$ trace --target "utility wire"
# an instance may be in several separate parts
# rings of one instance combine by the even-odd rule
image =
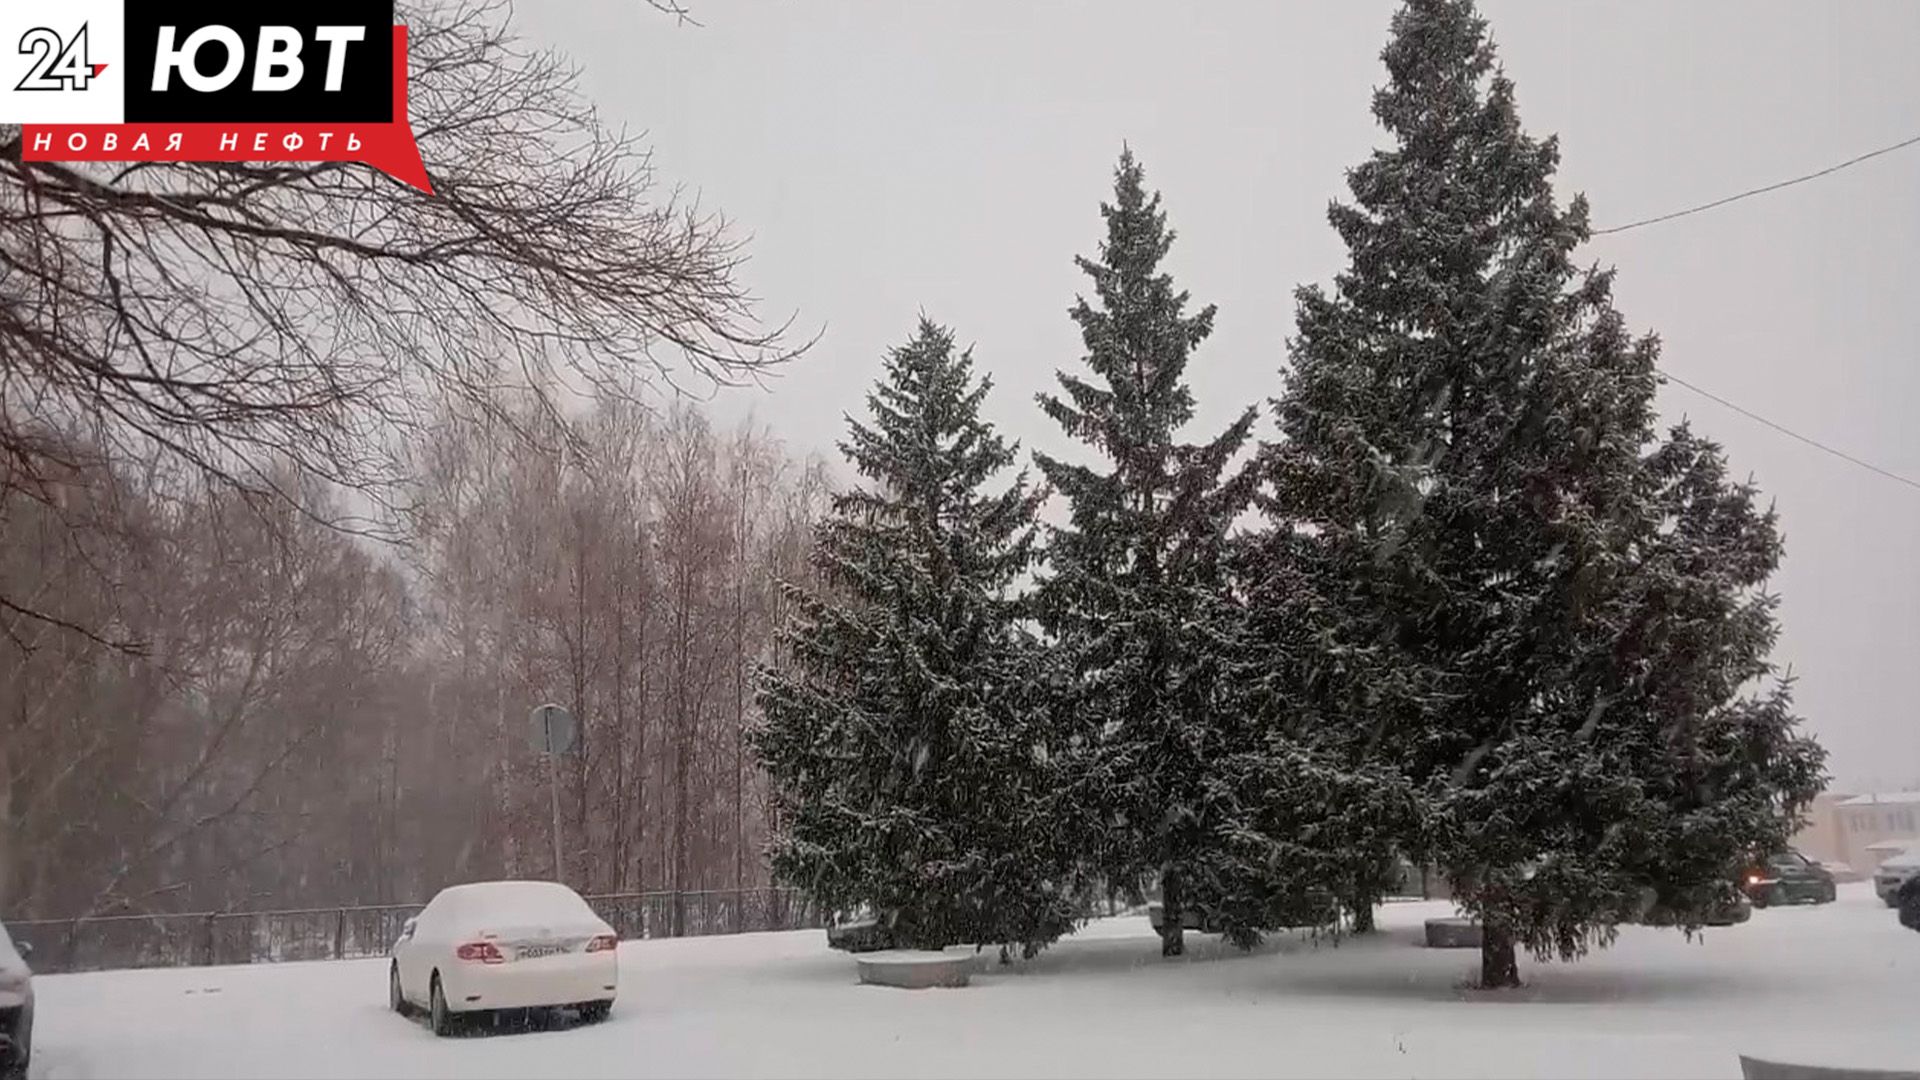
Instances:
[[[1666,379],[1770,428],[1826,453],[1916,490],[1920,490],[1920,483],[1866,461],[1788,428],[1662,369],[1661,373]]]
[[[1592,231],[1594,236],[1614,234],[1699,213],[1748,198],[1793,186],[1827,176],[1864,162],[1920,143],[1920,135],[1914,135],[1897,143],[1862,154],[1814,172],[1755,188],[1699,205],[1622,225]],[[1876,465],[1786,427],[1663,369],[1661,373],[1666,379],[1769,428],[1839,459],[1919,491],[1920,482]]]
[[[1667,221],[1709,210],[1734,202],[1824,177],[1877,157],[1920,143],[1920,135],[1915,135],[1900,142],[1868,152],[1820,170],[1790,179],[1755,188],[1699,205],[1622,225],[1594,230],[1591,235],[1596,236],[1612,234]]]

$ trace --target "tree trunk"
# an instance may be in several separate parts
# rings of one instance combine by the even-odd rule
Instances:
[[[683,565],[676,570],[679,575],[675,677],[672,770],[674,796],[670,855],[673,887],[676,897],[671,934],[676,938],[685,934],[684,906],[677,898],[686,891],[689,872],[688,844],[692,809],[688,788],[690,763],[689,746],[692,736],[690,710],[691,649],[691,569]]]
[[[747,472],[743,461],[738,468],[738,516],[735,534],[734,633],[735,714],[733,752],[733,793],[734,903],[734,930],[737,934],[744,928],[741,898],[744,890],[745,843],[744,826],[744,781],[745,597],[744,588],[747,571],[746,547],[747,539]]]
[[[571,689],[570,707],[576,723],[576,737],[580,743],[572,749],[570,763],[577,795],[573,802],[573,832],[562,841],[577,852],[593,850],[590,834],[589,748],[597,750],[596,741],[588,738],[589,718],[586,699],[589,676],[589,640],[588,595],[593,585],[589,571],[587,529],[582,512],[576,507],[574,514],[573,556],[574,630],[568,646]],[[589,859],[584,873],[556,880],[577,882],[582,892],[598,891],[599,860]],[[564,847],[560,858],[563,870],[571,864]]]
[[[626,581],[631,569],[622,557],[624,550],[616,546],[616,563],[613,575],[613,676],[611,688],[612,730],[613,745],[611,751],[613,812],[610,839],[613,868],[613,892],[624,892],[629,888],[631,877],[629,861],[627,791],[626,773],[628,750],[624,704],[626,696]]]
[[[1375,918],[1374,904],[1371,898],[1363,898],[1352,907],[1352,933],[1357,934],[1372,933],[1375,929]]]
[[[1181,956],[1184,952],[1184,907],[1180,880],[1177,871],[1167,868],[1162,872],[1162,911],[1163,917],[1161,932],[1163,957]]]
[[[9,839],[13,831],[10,812],[10,764],[8,750],[9,739],[0,741],[0,904],[6,904],[10,899],[11,872],[12,866]]]
[[[640,610],[636,621],[634,653],[637,667],[633,762],[631,773],[633,785],[631,826],[634,868],[633,891],[641,892],[646,890],[647,830],[648,811],[646,795],[648,769],[647,744],[650,703],[649,625],[652,616],[651,569],[645,562],[647,538],[643,532],[639,537],[640,571]]]
[[[1514,942],[1508,929],[1490,924],[1483,924],[1481,954],[1482,964],[1481,989],[1511,988],[1520,986]]]
[[[518,833],[514,826],[514,798],[512,778],[507,765],[511,760],[512,742],[507,714],[506,673],[507,659],[515,651],[508,639],[506,606],[502,604],[495,610],[495,645],[494,684],[496,731],[496,743],[499,749],[495,772],[497,784],[494,796],[499,825],[502,831],[504,863],[507,877],[520,877]]]

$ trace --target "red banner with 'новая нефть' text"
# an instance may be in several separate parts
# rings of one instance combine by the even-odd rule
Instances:
[[[63,0],[55,10],[0,15],[0,120],[21,123],[22,158],[29,161],[107,161],[362,162],[430,194],[431,184],[407,116],[407,27],[392,24],[392,0],[334,0],[313,4],[304,21],[294,4],[263,18],[255,4],[178,2],[156,13],[140,0]],[[14,36],[20,39],[19,56],[11,56]]]

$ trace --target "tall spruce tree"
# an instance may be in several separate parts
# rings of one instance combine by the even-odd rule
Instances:
[[[1702,914],[1729,901],[1729,866],[1744,868],[1755,856],[1784,849],[1798,822],[1789,811],[1824,787],[1824,750],[1797,732],[1789,678],[1776,678],[1769,654],[1777,635],[1776,598],[1764,588],[1782,553],[1775,512],[1760,508],[1754,485],[1729,481],[1721,447],[1697,436],[1683,422],[1647,454],[1640,483],[1654,514],[1635,539],[1633,576],[1608,617],[1598,621],[1592,647],[1606,679],[1598,708],[1624,711],[1643,737],[1621,741],[1620,751],[1637,753],[1638,794],[1658,811],[1635,815],[1623,833],[1624,848],[1665,920],[1695,927]]]
[[[1182,953],[1184,911],[1191,905],[1216,914],[1223,836],[1236,811],[1218,780],[1218,764],[1239,738],[1226,681],[1237,617],[1228,579],[1228,529],[1249,499],[1251,472],[1229,469],[1252,429],[1252,408],[1210,442],[1188,445],[1175,437],[1194,412],[1184,375],[1191,353],[1211,332],[1214,307],[1186,313],[1187,297],[1159,267],[1173,239],[1157,196],[1145,193],[1142,170],[1128,150],[1119,160],[1112,203],[1101,205],[1108,232],[1097,260],[1075,260],[1093,282],[1096,304],[1080,297],[1070,311],[1080,329],[1092,378],[1058,372],[1064,396],[1039,395],[1044,412],[1106,461],[1099,467],[1035,455],[1044,475],[1070,502],[1070,522],[1051,531],[1047,557],[1051,572],[1038,589],[1038,611],[1072,674],[1073,697],[1059,712],[1075,722],[1067,802],[1078,810],[1083,850],[1106,882],[1134,888],[1157,877],[1164,907],[1163,954]]]
[[[1470,0],[1409,0],[1395,16],[1373,112],[1393,142],[1348,173],[1354,203],[1329,212],[1352,257],[1332,290],[1301,289],[1290,376],[1277,409],[1283,438],[1266,452],[1277,534],[1308,551],[1298,562],[1320,600],[1322,655],[1338,675],[1328,729],[1364,760],[1392,763],[1422,793],[1422,825],[1404,845],[1442,866],[1463,906],[1483,922],[1482,984],[1516,985],[1515,947],[1571,960],[1646,912],[1650,896],[1674,907],[1677,922],[1696,927],[1709,904],[1725,898],[1736,853],[1777,843],[1819,783],[1820,748],[1797,735],[1783,685],[1746,699],[1773,637],[1771,601],[1758,591],[1778,554],[1773,518],[1752,508],[1752,491],[1726,484],[1717,452],[1679,431],[1663,446],[1653,428],[1657,341],[1629,337],[1610,301],[1611,271],[1577,269],[1572,251],[1590,235],[1584,198],[1562,210],[1551,191],[1558,147],[1524,135],[1483,23]]]
[[[1021,626],[1012,587],[1033,561],[1038,496],[1022,475],[1003,491],[986,490],[1016,454],[979,413],[991,381],[973,377],[970,353],[956,351],[950,332],[923,319],[915,339],[890,353],[883,377],[868,398],[871,423],[852,422],[842,451],[868,483],[839,496],[818,532],[815,555],[825,586],[792,594],[798,614],[786,635],[791,662],[763,673],[756,696],[764,717],[753,740],[772,781],[777,832],[772,850],[774,872],[835,909],[871,905],[906,947],[938,948],[957,943],[1017,945],[1029,956],[1073,926],[1069,859],[1047,806],[1057,786],[1041,677],[1044,654]]]
[[[1235,685],[1258,738],[1235,757],[1236,797],[1247,813],[1245,878],[1249,889],[1264,893],[1286,925],[1322,925],[1346,912],[1354,933],[1372,931],[1374,908],[1401,877],[1399,858],[1419,823],[1416,793],[1396,759],[1380,747],[1383,720],[1395,706],[1397,670],[1364,645],[1356,645],[1355,620],[1365,614],[1338,591],[1347,584],[1330,558],[1336,550],[1286,516],[1270,488],[1255,500],[1271,523],[1239,543],[1238,578],[1247,601]],[[1270,464],[1275,449],[1262,446],[1263,464]]]

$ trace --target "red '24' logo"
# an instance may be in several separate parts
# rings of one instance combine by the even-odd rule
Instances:
[[[85,90],[91,79],[105,69],[106,64],[90,64],[87,59],[87,25],[83,24],[70,42],[62,40],[59,34],[49,28],[41,27],[28,30],[20,40],[18,52],[34,57],[27,73],[16,86],[15,90]]]

